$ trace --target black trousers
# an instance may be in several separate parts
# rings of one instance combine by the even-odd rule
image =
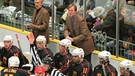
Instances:
[[[91,53],[85,56],[84,57],[87,61],[91,63],[91,54],[93,53]]]

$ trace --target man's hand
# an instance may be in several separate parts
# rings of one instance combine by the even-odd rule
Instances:
[[[31,45],[32,43],[33,45],[35,38],[34,40],[34,36],[32,32],[30,32],[30,33],[27,37]]]
[[[74,41],[73,38],[72,38],[68,36],[65,38],[68,39],[72,42]]]
[[[88,10],[87,9],[86,14],[88,14],[93,10]]]
[[[30,24],[28,25],[27,26],[28,29],[33,29],[34,27],[34,25],[32,24]]]
[[[129,6],[130,5],[134,5],[134,1],[128,1]]]

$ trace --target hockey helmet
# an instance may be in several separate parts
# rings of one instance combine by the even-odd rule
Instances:
[[[110,59],[111,55],[111,53],[105,50],[101,52],[98,54],[99,59],[100,58],[101,58],[105,59],[103,60]]]
[[[62,45],[66,47],[70,47],[71,45],[71,41],[67,39],[62,39],[59,44]]]
[[[13,42],[13,37],[10,35],[6,35],[3,40],[5,41],[9,41]]]
[[[19,67],[20,61],[18,57],[17,56],[13,56],[9,58],[8,61],[9,67]]]
[[[46,40],[45,36],[41,35],[39,35],[36,39],[36,41],[40,41],[45,43],[46,41]]]
[[[79,58],[83,58],[84,56],[84,50],[81,48],[77,48],[73,50],[72,55],[73,56],[79,56]]]
[[[129,60],[125,60],[121,62],[120,63],[120,67],[123,67],[125,69],[129,69],[130,71],[133,65],[131,61]]]
[[[42,59],[42,63],[45,64],[49,64],[50,66],[53,62],[53,59],[50,57],[46,56],[46,57]]]

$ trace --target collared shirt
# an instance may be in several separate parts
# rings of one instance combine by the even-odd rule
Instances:
[[[75,15],[71,17],[72,25],[73,26],[74,26],[74,22],[76,14]]]

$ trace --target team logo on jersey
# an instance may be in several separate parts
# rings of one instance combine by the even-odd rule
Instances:
[[[15,54],[13,55],[18,57],[18,53],[13,53]]]
[[[77,76],[77,72],[75,71],[73,71],[73,76]]]
[[[3,58],[3,62],[5,65],[7,61],[7,57],[4,56]]]
[[[16,73],[17,70],[13,69],[8,70],[10,69],[4,69],[4,72],[7,72]]]
[[[61,69],[63,65],[62,62],[59,62],[60,67]]]
[[[83,73],[86,74],[88,70],[88,68],[83,68]]]
[[[102,74],[98,73],[97,72],[97,76],[102,76]]]
[[[115,73],[113,72],[111,72],[111,76],[115,76]]]
[[[51,57],[51,55],[49,54],[46,56]]]

